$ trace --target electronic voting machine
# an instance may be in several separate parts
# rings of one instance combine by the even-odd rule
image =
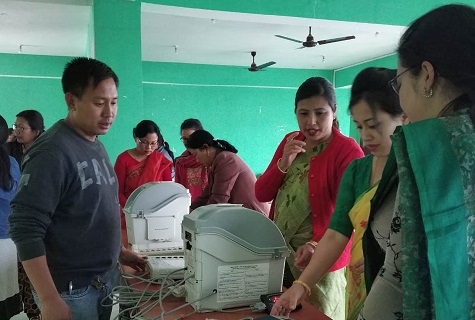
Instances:
[[[170,278],[183,278],[183,272],[174,272],[184,267],[183,244],[181,237],[181,225],[184,216],[188,214],[191,198],[189,191],[180,184],[169,181],[163,182],[153,182],[147,183],[134,190],[129,197],[123,210],[125,214],[128,238],[132,251],[148,256],[148,265],[152,278],[162,278],[174,271]]]

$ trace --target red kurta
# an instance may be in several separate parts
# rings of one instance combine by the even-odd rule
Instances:
[[[182,184],[186,188],[188,189],[191,195],[191,201],[194,201],[202,192],[206,186],[208,182],[207,171],[205,167],[197,161],[195,156],[190,153],[189,151],[185,151],[181,156],[175,159],[175,182]]]
[[[119,191],[119,201],[121,209],[121,225],[122,229],[126,228],[124,213],[122,211],[130,194],[137,188],[142,185],[149,182],[170,181],[172,180],[171,174],[172,164],[164,155],[158,152],[153,152],[144,160],[140,162],[133,158],[128,151],[124,151],[117,158],[114,168],[118,179]]]

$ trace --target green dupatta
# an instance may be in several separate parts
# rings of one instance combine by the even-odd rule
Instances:
[[[393,140],[399,176],[400,210],[402,225],[403,277],[403,309],[405,319],[466,319],[475,317],[475,312],[472,307],[475,301],[475,227],[475,205],[474,200],[475,178],[475,136],[472,122],[467,112],[460,112],[454,116],[426,120],[397,128]]]

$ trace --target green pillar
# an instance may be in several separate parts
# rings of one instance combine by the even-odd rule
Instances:
[[[141,29],[141,2],[130,0],[94,0],[93,5],[93,19],[94,36],[93,57],[109,65],[117,74],[119,78],[119,98],[118,103],[119,107],[117,117],[114,124],[107,135],[101,137],[113,162],[118,154],[124,150],[124,145],[132,146],[132,129],[138,122],[144,118],[142,77]]]

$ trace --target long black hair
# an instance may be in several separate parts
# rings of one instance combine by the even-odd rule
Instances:
[[[186,143],[187,148],[195,149],[199,149],[209,147],[214,147],[221,150],[225,151],[229,151],[235,153],[239,152],[235,147],[225,140],[215,139],[208,131],[204,130],[197,130],[190,135]]]
[[[363,99],[368,105],[374,114],[378,109],[388,114],[395,118],[402,115],[403,111],[400,106],[399,97],[395,95],[389,83],[396,75],[396,70],[392,69],[373,67],[363,69],[355,78],[351,90],[351,95],[348,109],[351,113],[351,108]]]
[[[475,8],[465,5],[452,4],[439,7],[423,15],[411,24],[401,37],[397,51],[400,65],[406,68],[411,68],[410,72],[415,75],[420,74],[422,61],[428,61],[433,65],[436,75],[442,77],[457,90],[463,92],[463,98],[467,99],[474,106],[475,100]],[[475,110],[472,106],[472,119],[474,119]]]
[[[6,191],[11,191],[13,184],[13,179],[10,172],[10,164],[11,166],[10,158],[7,153],[4,149],[3,146],[7,140],[8,136],[8,127],[7,123],[4,118],[0,115],[0,188]]]

